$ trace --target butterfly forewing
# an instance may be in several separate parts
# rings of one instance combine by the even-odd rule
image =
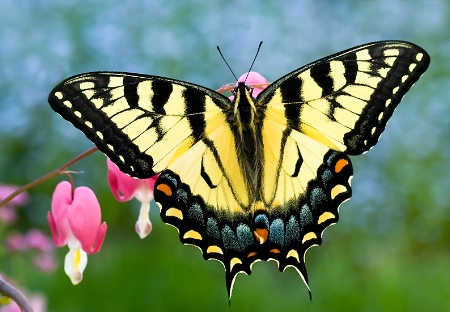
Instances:
[[[53,109],[79,129],[124,172],[136,177],[143,178],[149,177],[165,169],[180,156],[209,132],[214,131],[217,123],[207,120],[214,120],[215,115],[230,105],[229,99],[211,90],[189,83],[154,76],[109,72],[95,72],[72,77],[62,82],[50,93],[49,102]]]
[[[284,113],[291,127],[302,132],[333,149],[355,155],[360,154],[368,150],[376,144],[388,121],[403,96],[419,78],[427,68],[429,64],[429,56],[423,49],[410,43],[394,41],[372,43],[356,47],[327,57],[296,70],[276,81],[261,93],[258,98],[262,105],[278,107],[284,107]]]

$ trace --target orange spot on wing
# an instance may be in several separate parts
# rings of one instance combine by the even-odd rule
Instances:
[[[166,184],[160,184],[157,186],[157,190],[161,191],[162,192],[167,196],[171,196],[172,194],[172,189]]]
[[[335,166],[335,172],[338,173],[346,166],[350,163],[345,159],[341,159],[339,160],[338,160]]]
[[[282,252],[278,249],[273,249],[269,251],[272,253],[280,253]]]
[[[263,228],[256,228],[254,232],[253,231],[254,236],[259,243],[262,244],[266,242],[268,237],[268,230]]]
[[[254,256],[258,253],[254,252],[250,252],[247,256],[247,258],[249,258]]]

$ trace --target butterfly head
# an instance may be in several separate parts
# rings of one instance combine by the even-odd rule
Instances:
[[[253,123],[254,118],[256,110],[255,103],[254,104],[255,99],[253,96],[253,88],[249,85],[244,82],[238,82],[236,86],[233,91],[234,97],[233,103],[234,111],[234,115],[238,123],[243,125],[247,125]]]

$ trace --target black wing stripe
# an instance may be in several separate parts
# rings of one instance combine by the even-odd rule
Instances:
[[[153,108],[154,112],[158,114],[165,115],[166,113],[164,106],[168,101],[171,94],[173,90],[173,87],[171,83],[166,81],[160,80],[156,80],[152,82],[152,88],[154,93],[152,99]]]
[[[139,83],[135,80],[137,79],[132,79],[129,77],[124,77],[123,81],[124,91],[124,96],[130,108],[138,108],[139,106],[139,96],[137,91],[137,87]]]
[[[302,96],[301,92],[302,88],[302,80],[296,76],[289,84],[281,87],[280,89],[282,97],[282,102],[284,103],[286,120],[288,121],[288,125],[292,128],[297,128],[300,123],[300,113],[301,105],[291,105],[289,104],[302,102]]]
[[[204,138],[205,134],[206,121],[203,115],[198,112],[205,112],[205,105],[206,97],[204,93],[197,90],[193,88],[188,88],[183,91],[183,95],[185,100],[185,113],[190,124],[195,141],[198,141]]]
[[[355,83],[356,78],[358,70],[358,64],[356,54],[355,52],[350,52],[347,56],[343,61],[345,69],[345,73],[344,75],[347,84],[351,84]]]
[[[313,79],[317,85],[321,88],[322,88],[322,97],[332,93],[334,90],[334,82],[332,76],[331,67],[329,62],[325,62],[325,63],[320,64],[312,68],[310,72]]]
[[[377,85],[368,102],[353,130],[347,133],[344,138],[344,143],[348,148],[346,152],[350,154],[360,154],[376,144],[388,121],[402,98],[411,87],[419,78],[421,74],[425,71],[429,63],[429,57],[421,48],[411,49],[400,46],[382,47],[370,50],[371,56],[378,61],[371,63],[372,76],[376,76],[380,77],[379,71],[387,66],[388,70],[385,76]],[[393,56],[386,56],[386,53],[393,53]],[[391,64],[387,63],[393,60],[396,60]],[[393,52],[398,51],[398,56]],[[419,59],[421,54],[424,58]]]

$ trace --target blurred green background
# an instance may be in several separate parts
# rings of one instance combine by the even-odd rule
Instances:
[[[247,71],[260,40],[265,41],[253,69],[272,81],[299,67],[324,56],[370,41],[393,39],[411,41],[425,48],[431,56],[431,67],[406,96],[389,123],[378,145],[366,155],[354,158],[353,198],[341,207],[340,222],[325,232],[323,245],[308,252],[306,259],[313,297],[310,303],[307,291],[294,269],[279,273],[274,262],[255,264],[252,276],[238,275],[229,308],[222,265],[215,261],[204,261],[197,248],[180,244],[176,230],[162,223],[156,205],[152,205],[153,233],[141,241],[134,231],[139,202],[119,203],[114,200],[107,185],[105,157],[97,153],[73,166],[75,183],[91,187],[98,195],[109,230],[101,252],[91,256],[81,285],[73,286],[63,271],[63,260],[68,248],[57,250],[59,266],[54,273],[43,273],[16,255],[13,261],[3,247],[0,253],[0,272],[14,279],[21,289],[46,296],[49,311],[413,311],[443,311],[450,307],[450,88],[450,2],[446,0],[410,1],[403,0],[367,1],[184,1],[166,0],[144,1],[52,1],[0,0],[0,183],[22,185],[52,170],[90,147],[90,141],[51,110],[47,102],[48,92],[63,78],[86,71],[109,70],[145,73],[185,80],[215,89],[234,80],[215,48],[220,47],[237,75]],[[30,190],[30,203],[20,211],[20,221],[12,227],[2,226],[2,236],[14,230],[24,231],[37,226],[49,234],[46,218],[53,189],[62,176]]]

